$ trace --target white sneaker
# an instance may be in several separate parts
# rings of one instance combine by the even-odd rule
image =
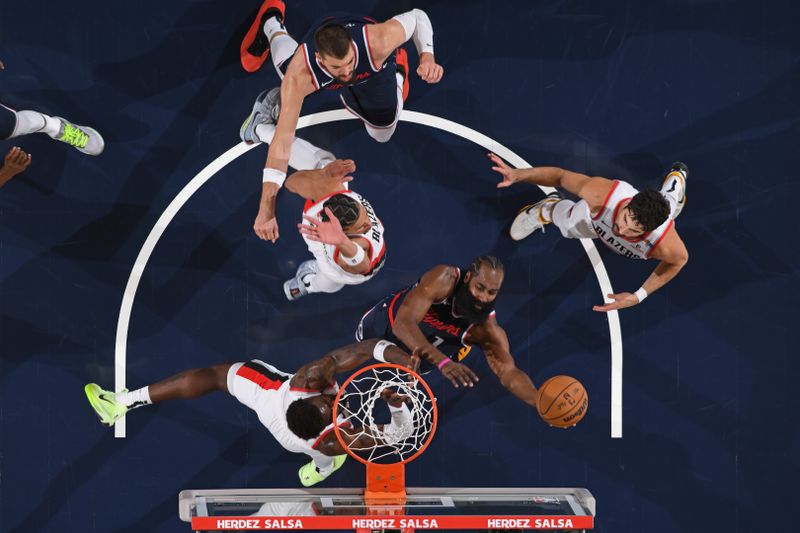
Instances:
[[[688,178],[689,169],[683,162],[674,162],[671,166],[664,178],[660,193],[672,200],[676,206],[673,213],[672,218],[676,219],[679,215],[684,207],[686,202],[686,182]]]
[[[544,226],[551,223],[553,221],[545,217],[543,212],[546,205],[548,207],[550,214],[555,203],[563,199],[558,192],[554,192],[535,204],[524,206],[520,211],[512,223],[509,233],[513,240],[519,241],[527,237],[540,228],[544,233]]]

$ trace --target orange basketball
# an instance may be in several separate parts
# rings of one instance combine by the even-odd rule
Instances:
[[[559,375],[550,378],[544,382],[538,390],[537,410],[541,418],[549,425],[564,428],[576,425],[585,415],[588,408],[588,395],[583,385],[573,377],[563,375]]]

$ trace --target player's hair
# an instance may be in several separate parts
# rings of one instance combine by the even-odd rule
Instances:
[[[634,196],[629,203],[628,206],[631,215],[635,222],[639,224],[645,232],[650,232],[657,228],[668,218],[670,211],[669,204],[661,193],[652,189],[645,189]]]
[[[324,429],[327,425],[323,419],[319,409],[307,399],[298,399],[291,403],[286,412],[286,416],[289,429],[300,438],[308,440],[317,437]]]
[[[343,194],[335,194],[326,200],[323,204],[323,209],[320,214],[322,220],[326,222],[329,220],[325,210],[326,208],[331,210],[341,225],[343,229],[350,227],[357,221],[360,211],[358,202],[352,198]]]
[[[481,266],[486,266],[492,270],[504,272],[504,264],[497,258],[490,255],[480,255],[474,259],[472,263],[469,266],[469,272],[472,272],[472,275],[478,275]]]
[[[351,48],[351,38],[344,26],[334,23],[328,23],[317,29],[314,35],[314,39],[315,45],[319,54],[333,57],[338,59],[342,59],[346,57]]]

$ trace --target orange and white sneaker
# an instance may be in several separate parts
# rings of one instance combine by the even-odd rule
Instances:
[[[685,205],[686,201],[686,184],[688,177],[689,170],[687,165],[679,161],[672,164],[665,177],[660,191],[674,207],[672,216],[673,220],[678,217]]]
[[[402,97],[404,102],[406,101],[409,93],[409,65],[407,53],[403,47],[399,47],[396,51],[396,62],[398,71],[403,77]]]
[[[285,3],[281,0],[265,0],[262,4],[256,17],[244,38],[240,46],[240,55],[241,63],[245,71],[250,72],[255,72],[261,68],[269,53],[269,40],[263,30],[264,24],[268,19],[274,16],[278,17],[281,22],[284,20],[285,12]]]
[[[524,206],[520,211],[512,223],[509,233],[513,240],[519,241],[527,237],[540,228],[544,233],[544,226],[551,223],[553,220],[544,215],[546,210],[551,217],[552,209],[555,204],[563,199],[559,193],[553,192],[537,203]]]

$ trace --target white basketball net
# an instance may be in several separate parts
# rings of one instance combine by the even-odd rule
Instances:
[[[352,428],[338,428],[341,432],[356,439],[366,436],[362,441],[370,442],[370,445],[358,445],[356,440],[349,448],[371,462],[392,462],[385,459],[392,458],[407,459],[423,447],[433,428],[433,418],[434,402],[423,386],[418,386],[417,379],[402,369],[387,367],[378,367],[365,372],[351,381],[341,395],[339,402],[339,415],[352,424]],[[374,417],[375,405],[387,403],[381,398],[382,391],[387,388],[408,397],[411,404],[403,408],[407,410],[402,425],[377,422]]]

